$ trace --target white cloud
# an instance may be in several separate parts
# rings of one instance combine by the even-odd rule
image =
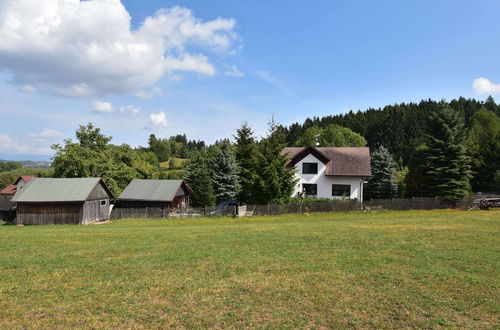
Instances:
[[[28,137],[35,138],[55,138],[60,137],[64,134],[63,133],[57,130],[48,128],[46,128],[41,131],[42,132],[36,133],[30,133],[29,132]]]
[[[160,113],[156,113],[150,114],[149,118],[150,124],[150,128],[156,129],[164,127],[168,126],[167,125],[167,121],[166,116],[164,112],[158,112]]]
[[[149,99],[155,96],[156,95],[163,94],[163,90],[159,87],[154,87],[150,89],[145,89],[138,91],[134,93],[134,96],[145,99]]]
[[[38,91],[36,90],[38,89],[28,84],[25,85],[21,86],[20,85],[19,90],[20,90],[24,92],[31,93]]]
[[[140,108],[136,106],[132,105],[126,105],[128,106],[123,106],[119,108],[119,111],[122,113],[129,113],[133,115],[134,116],[138,115],[140,112]]]
[[[232,65],[225,73],[225,75],[240,78],[238,77],[243,77],[246,75],[238,69],[235,65]]]
[[[0,133],[0,151],[3,152],[18,154],[30,154],[45,155],[49,155],[53,153],[49,145],[47,145],[47,141],[31,134],[24,137],[16,138],[9,135]]]
[[[486,78],[481,77],[479,78],[474,79],[472,87],[473,87],[475,93],[479,95],[484,94],[495,94],[500,93],[500,84],[496,84]]]
[[[114,107],[113,107],[112,103],[109,102],[95,101],[92,103],[93,109],[95,112],[106,113],[111,113],[115,111]]]
[[[235,23],[233,19],[218,18],[210,21],[203,21],[195,17],[189,9],[178,7],[158,10],[155,14],[146,18],[139,28],[133,30],[129,13],[119,0],[45,0],[41,1],[25,0],[1,0],[0,5],[0,68],[11,72],[13,83],[22,86],[29,86],[34,89],[75,97],[84,97],[137,92],[158,82],[163,76],[188,71],[211,77],[217,70],[204,52],[221,52],[230,53],[237,36],[234,31]]]
[[[274,86],[281,91],[286,94],[290,94],[291,92],[289,88],[284,83],[273,76],[269,71],[264,70],[260,70],[255,73],[258,77]]]

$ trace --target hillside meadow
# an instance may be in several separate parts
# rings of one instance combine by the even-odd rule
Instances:
[[[258,327],[283,328],[357,327],[361,328],[448,327],[491,328],[499,325],[500,211],[470,211],[440,210],[436,211],[391,211],[285,215],[272,217],[189,219],[122,220],[104,224],[85,226],[0,226],[0,323],[2,328],[107,327],[127,328],[172,327],[202,328],[215,327]]]

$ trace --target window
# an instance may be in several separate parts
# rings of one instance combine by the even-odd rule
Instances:
[[[303,163],[302,169],[302,173],[305,174],[317,174],[318,172],[318,164],[316,163]]]
[[[303,189],[306,195],[317,195],[317,184],[303,184]]]
[[[332,196],[341,197],[350,197],[351,191],[351,187],[350,185],[334,184],[332,186]]]
[[[106,204],[106,200],[101,200],[100,203],[101,206],[105,206]]]

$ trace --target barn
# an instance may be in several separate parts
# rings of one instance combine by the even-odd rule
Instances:
[[[124,209],[156,209],[160,210],[182,208],[190,206],[192,198],[192,189],[182,180],[155,180],[134,179],[130,183],[119,197],[117,207]]]
[[[110,207],[110,200],[114,198],[110,190],[100,178],[36,178],[29,181],[22,190],[17,193],[11,201],[16,202],[17,212],[17,216],[16,223],[25,225],[46,224],[86,224],[105,220],[109,219]]]

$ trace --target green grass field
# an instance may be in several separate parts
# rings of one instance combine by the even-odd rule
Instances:
[[[0,226],[0,328],[111,327],[127,328],[149,327],[304,327],[309,328],[332,327],[450,327],[493,328],[499,326],[500,211],[420,211],[294,215],[236,219],[121,220],[106,224],[86,226]]]

